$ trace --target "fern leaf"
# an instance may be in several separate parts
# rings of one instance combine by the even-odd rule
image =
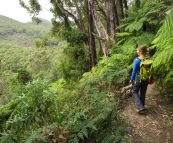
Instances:
[[[80,139],[84,140],[84,134],[81,132],[80,131],[77,135]]]

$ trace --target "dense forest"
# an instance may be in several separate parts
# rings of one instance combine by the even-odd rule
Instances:
[[[23,0],[19,0],[20,5],[29,11],[33,19],[33,23],[22,23],[0,15],[0,142],[5,143],[40,143],[44,142],[51,143],[97,143],[126,143],[131,141],[125,135],[127,131],[126,123],[119,115],[118,108],[121,103],[121,96],[120,91],[122,87],[126,86],[129,82],[133,60],[137,57],[136,48],[139,45],[144,45],[148,47],[150,52],[150,56],[153,61],[152,67],[154,75],[154,79],[159,91],[159,96],[167,102],[172,101],[173,71],[172,67],[173,55],[172,45],[173,11],[173,0],[83,0],[85,1],[77,0],[50,0],[52,6],[50,10],[54,15],[51,23],[37,17],[42,8],[38,0],[31,0],[27,4]]]

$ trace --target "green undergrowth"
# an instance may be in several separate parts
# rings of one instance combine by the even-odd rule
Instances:
[[[14,98],[8,104],[3,106],[0,115],[4,120],[1,121],[1,142],[25,142],[29,143],[38,142],[71,142],[75,143],[85,141],[97,141],[105,143],[110,142],[127,142],[123,135],[126,130],[124,123],[120,118],[117,107],[119,102],[114,96],[108,98],[106,95],[111,89],[111,85],[118,85],[124,81],[126,70],[119,72],[114,70],[119,67],[122,63],[124,66],[123,61],[118,62],[120,65],[109,64],[108,59],[103,59],[97,68],[93,68],[91,72],[86,72],[78,83],[68,82],[62,78],[52,84],[48,84],[43,80],[35,80],[29,83],[24,87],[22,92]],[[115,61],[122,58],[124,55],[117,55],[116,57],[112,56],[109,60]],[[122,80],[116,80],[118,76],[122,76]],[[7,114],[5,120],[3,116],[5,113]]]

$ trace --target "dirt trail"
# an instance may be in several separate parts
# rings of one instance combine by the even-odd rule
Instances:
[[[141,115],[137,113],[137,111],[133,97],[130,97],[124,100],[123,107],[121,114],[122,118],[126,120],[128,124],[128,128],[129,130],[127,136],[131,138],[131,143],[173,143],[173,112],[171,112],[171,109],[168,104],[166,104],[155,96],[153,96],[157,93],[154,91],[157,91],[155,86],[154,84],[148,86],[146,97],[146,113],[145,115]]]

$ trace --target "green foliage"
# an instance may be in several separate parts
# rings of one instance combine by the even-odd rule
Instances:
[[[0,106],[0,132],[2,133],[3,132],[6,125],[6,122],[11,115],[11,113],[12,113],[14,109],[17,105],[19,102],[17,101],[12,101],[7,104],[2,106]]]
[[[19,89],[20,91],[20,85],[18,81],[17,80],[17,76],[19,76],[19,79],[21,79],[21,75],[16,75],[19,69],[23,69],[27,70],[30,74],[30,78],[29,76],[28,78],[36,79],[39,78],[46,79],[50,82],[54,81],[58,79],[58,74],[57,67],[59,63],[59,58],[62,52],[62,48],[66,46],[68,44],[65,42],[60,42],[58,47],[41,47],[37,48],[25,47],[20,47],[17,43],[4,41],[0,42],[0,57],[1,63],[0,67],[1,69],[0,76],[3,78],[0,78],[0,103],[5,104],[9,101],[11,97],[17,93]]]
[[[9,93],[8,97],[10,101],[12,97],[13,99],[13,95],[14,97],[17,93],[17,95],[20,94],[23,88],[23,85],[26,84],[21,82],[23,81],[20,82],[17,78],[18,74],[11,73],[13,74],[6,79],[6,83],[7,83],[9,88],[9,92],[6,93]]]
[[[127,75],[124,74],[128,71],[120,71],[115,68],[124,68],[128,65],[123,64],[128,58],[125,58],[125,56],[116,54],[118,55],[111,56],[109,59],[103,59],[97,67],[93,68],[91,72],[85,73],[82,78],[77,85],[77,91],[79,92],[75,97],[75,102],[72,107],[73,107],[68,117],[69,118],[68,123],[66,127],[67,129],[71,129],[71,133],[69,142],[79,142],[83,140],[88,141],[93,141],[97,140],[100,142],[109,142],[110,139],[113,142],[126,142],[122,135],[125,130],[123,126],[122,128],[122,123],[117,111],[117,101],[112,98],[108,99],[106,96],[111,89],[112,84],[118,88],[119,84],[122,83],[122,79]],[[120,59],[124,58],[124,60]]]
[[[10,117],[7,122],[6,130],[7,130],[5,135],[4,133],[3,139],[6,139],[7,142],[23,142],[23,141],[27,136],[31,134],[30,131],[34,131],[35,129],[40,128],[49,123],[54,122],[57,120],[59,115],[57,116],[58,111],[57,100],[55,95],[47,89],[47,83],[43,81],[39,80],[36,80],[31,83],[27,84],[24,92],[19,97],[15,99],[16,103],[18,101],[17,105],[14,109]]]
[[[123,52],[127,53],[129,52],[129,54],[129,55],[133,53],[129,51],[131,50],[132,50],[131,47],[135,48],[134,49],[139,45],[144,45],[149,46],[154,39],[154,35],[155,36],[153,33],[149,32],[144,32],[139,35],[134,35],[131,33],[117,33],[118,40],[117,45],[119,46],[123,46],[120,48],[121,52]],[[114,50],[114,49],[115,48],[111,49]],[[120,52],[119,50],[118,52]]]
[[[32,135],[24,142],[26,143],[30,143],[37,142],[41,143],[46,142],[59,142],[63,143],[67,142],[68,137],[67,139],[66,134],[65,132],[61,132],[61,129],[55,124],[50,124],[52,125],[48,125],[42,128],[38,128],[38,130],[34,131],[33,130],[30,134]]]
[[[98,139],[99,141],[100,142],[107,139],[108,138],[110,138],[110,136],[114,136],[113,142],[120,141],[123,139],[121,132],[124,129],[117,130],[116,126],[117,127],[120,126],[120,122],[118,122],[118,114],[116,109],[114,109],[116,105],[116,103],[105,100],[105,94],[104,92],[98,93],[97,91],[97,94],[94,94],[90,93],[89,96],[87,94],[84,101],[81,96],[80,100],[76,104],[78,104],[80,108],[76,108],[76,106],[72,106],[75,107],[70,113],[68,117],[69,118],[68,123],[66,129],[70,128],[71,134],[69,138],[70,138],[68,142],[70,143],[73,142],[79,142],[82,140],[90,140],[90,139],[94,140]],[[93,91],[95,92],[99,89],[95,88],[93,88],[88,92],[92,92]],[[96,135],[96,131],[97,132],[99,131],[98,135]],[[81,104],[82,105],[84,106],[82,108]],[[115,133],[119,132],[118,133],[118,134]]]
[[[38,39],[35,39],[34,44],[36,48],[48,46],[49,45],[48,41],[48,37],[46,35],[42,40]]]
[[[61,33],[65,30],[68,31],[66,30],[70,30],[72,29],[73,21],[70,20],[69,17],[64,14],[59,8],[56,3],[57,2],[51,1],[52,5],[52,8],[50,10],[53,14],[54,12],[54,17],[56,17],[51,20],[52,24],[51,33],[53,36],[58,37],[62,35],[59,33]],[[59,19],[61,20],[57,20],[57,18]]]
[[[8,113],[9,116],[6,122],[7,126],[2,128],[4,131],[2,135],[1,142],[9,141],[14,142],[35,142],[42,142],[46,141],[49,142],[53,140],[59,141],[60,140],[64,140],[64,142],[79,142],[83,140],[88,141],[90,140],[95,141],[97,140],[107,142],[110,140],[113,142],[123,142],[125,140],[123,136],[124,131],[123,123],[119,117],[117,107],[118,102],[113,97],[108,99],[106,96],[110,89],[111,85],[115,84],[118,88],[118,84],[122,82],[125,75],[125,69],[123,72],[118,70],[127,66],[127,57],[122,54],[116,54],[107,59],[103,59],[96,69],[93,68],[92,72],[89,72],[83,75],[83,77],[78,84],[70,83],[64,79],[60,79],[55,83],[50,85],[51,87],[47,89],[47,83],[40,80],[29,83],[27,85],[22,93],[19,97],[14,100],[19,102],[12,112]],[[58,132],[59,134],[59,138],[54,134]],[[51,126],[56,124],[55,129]],[[118,76],[122,76],[122,78],[118,79]]]
[[[20,83],[25,84],[31,80],[31,76],[29,72],[27,70],[23,69],[18,69],[17,74],[18,72],[17,78]]]
[[[158,82],[158,84],[163,86],[162,91],[163,91],[163,95],[168,95],[172,94],[172,91],[170,87],[172,87],[173,83],[173,72],[172,68],[173,52],[172,47],[173,41],[172,37],[173,35],[171,31],[172,31],[173,25],[172,21],[173,19],[173,10],[171,9],[170,13],[169,13],[164,22],[162,26],[159,30],[153,42],[153,46],[150,48],[156,48],[156,52],[154,56],[153,57],[154,61],[153,63],[153,67],[155,71],[155,75]],[[167,93],[164,93],[165,92]]]
[[[22,65],[26,60],[26,58],[30,52],[30,48],[22,48],[16,44],[17,43],[3,41],[3,42],[0,43],[0,49],[1,67],[1,83],[2,85],[0,89],[1,93],[2,93],[1,98],[1,103],[6,104],[15,93],[18,92],[19,83],[18,82],[16,79],[17,79],[17,75],[16,74],[18,70],[19,69],[23,67]]]
[[[140,8],[141,2],[141,0],[135,0],[135,6],[138,8]]]
[[[133,5],[127,11],[128,17],[123,19],[120,26],[119,25],[119,29],[121,29],[127,32],[132,32],[136,35],[139,35],[144,32],[142,31],[154,33],[157,31],[161,24],[162,19],[164,18],[164,13],[161,11],[163,11],[167,8],[169,8],[163,2],[159,2],[157,3],[144,0],[138,1],[140,0],[136,0],[133,2],[137,2]]]
[[[9,95],[8,97],[9,93],[9,87],[7,83],[6,83],[4,78],[0,77],[1,78],[0,83],[0,105],[3,104],[1,105],[6,104],[9,102]]]
[[[66,45],[65,43],[56,48],[54,47],[47,47],[31,48],[27,47],[23,48],[18,45],[15,43],[11,42],[7,43],[8,42],[4,41],[0,43],[0,57],[4,57],[1,60],[1,71],[4,76],[4,74],[8,76],[9,76],[7,71],[11,71],[13,73],[17,73],[17,70],[21,68],[27,69],[31,74],[33,78],[37,78],[38,77],[37,74],[40,75],[42,71],[44,78],[48,77],[55,78],[50,76],[55,76],[53,75],[49,75],[55,73],[56,75],[55,71],[58,64],[58,56],[62,54],[61,53],[62,49],[60,48]]]
[[[132,48],[129,47],[133,47],[135,48],[139,45],[143,45],[150,46],[152,42],[154,39],[155,34],[162,23],[161,22],[164,18],[164,13],[161,12],[168,8],[169,7],[162,2],[157,3],[144,0],[140,1],[140,2],[137,0],[136,2],[135,0],[131,7],[127,11],[128,17],[124,18],[121,22],[120,26],[117,28],[123,31],[120,33],[116,33],[117,37],[117,45],[122,46],[121,49],[122,52],[126,52],[124,51]],[[133,54],[132,58],[135,58]],[[132,54],[131,51],[130,54]],[[159,18],[158,16],[159,14]]]
[[[14,101],[19,103],[14,108],[8,115],[7,122],[6,121],[7,126],[2,128],[4,131],[2,135],[1,142],[39,142],[55,140],[60,142],[79,142],[82,140],[107,140],[108,137],[112,138],[114,142],[123,141],[124,139],[122,135],[124,131],[124,127],[119,127],[122,123],[118,115],[117,105],[117,101],[112,98],[107,99],[106,95],[107,91],[107,87],[103,88],[99,81],[102,81],[102,78],[98,79],[95,75],[91,80],[90,75],[84,77],[84,79],[80,81],[80,84],[76,85],[69,85],[69,83],[62,79],[55,83],[50,85],[52,88],[48,88],[46,82],[40,80],[34,81],[26,85],[21,95],[16,97]],[[98,134],[98,131],[105,132],[104,137],[102,134]],[[95,74],[97,75],[98,70]],[[105,80],[106,82],[110,80]],[[58,136],[55,135],[58,133]],[[85,79],[89,79],[89,81]]]
[[[99,62],[99,69],[96,69],[99,71],[98,75],[101,76],[106,77],[108,84],[111,85],[113,84],[114,85],[117,87],[118,87],[122,86],[128,77],[129,76],[128,73],[129,68],[128,66],[130,63],[130,56],[125,54],[125,53],[123,54],[114,54],[108,59],[106,59],[106,58]]]
[[[68,42],[73,45],[76,45],[84,43],[86,41],[87,41],[88,38],[86,34],[84,33],[79,32],[75,31],[63,31],[62,36],[63,34],[63,36],[67,41]]]
[[[17,69],[20,68],[21,68],[21,62],[24,62],[26,60],[25,57],[26,56],[27,56],[30,50],[29,48],[22,48],[15,43],[9,43],[5,41],[4,41],[0,43],[1,59],[1,64],[2,68],[1,66],[2,74],[5,71],[9,70],[13,72],[17,72]]]
[[[32,13],[39,13],[39,12],[41,9],[41,7],[39,3],[35,0],[30,0],[29,2],[31,6],[32,10],[29,11]]]
[[[41,9],[42,9],[40,4],[39,4],[37,0],[29,0],[28,4],[26,4],[23,0],[19,0],[19,4],[23,7],[27,9],[26,10],[32,15],[32,20],[36,22],[36,23],[40,23],[42,21],[37,17],[36,17],[39,13]]]
[[[69,81],[76,81],[80,79],[83,73],[89,71],[90,66],[89,65],[89,54],[88,52],[83,45],[76,45],[74,46],[69,46],[64,49],[63,54],[61,60],[61,62],[58,67],[59,74],[65,79]]]

